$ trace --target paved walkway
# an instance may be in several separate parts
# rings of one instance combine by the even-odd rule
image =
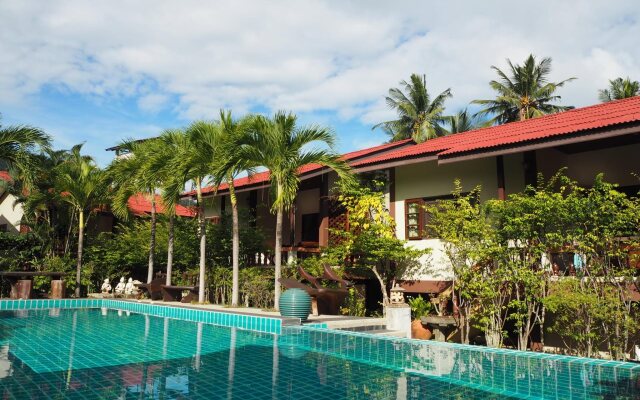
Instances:
[[[322,315],[316,316],[310,315],[306,323],[326,323],[329,328],[336,329],[350,329],[355,328],[363,331],[367,327],[377,327],[385,325],[385,320],[382,318],[360,317],[337,315]],[[129,300],[146,303],[203,309],[217,311],[262,316],[266,316],[280,318],[280,313],[276,311],[269,311],[253,307],[232,307],[215,304],[203,304],[157,301],[153,301],[146,299],[140,300]]]

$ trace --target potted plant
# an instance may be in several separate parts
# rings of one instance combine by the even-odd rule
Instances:
[[[418,339],[429,340],[434,335],[427,326],[422,324],[421,317],[427,315],[433,311],[433,305],[428,301],[419,295],[409,299],[408,302],[411,308],[412,318],[412,323],[411,328],[412,338]]]

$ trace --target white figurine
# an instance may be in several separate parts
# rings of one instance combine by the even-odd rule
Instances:
[[[110,284],[109,280],[108,278],[104,280],[104,282],[101,287],[101,290],[103,294],[107,294],[111,293],[112,288]]]
[[[127,282],[125,288],[125,295],[133,295],[137,293],[137,291],[134,285],[132,278],[130,277]]]
[[[117,294],[121,295],[125,293],[126,286],[124,277],[121,277],[119,283],[116,285],[115,290],[115,294]]]

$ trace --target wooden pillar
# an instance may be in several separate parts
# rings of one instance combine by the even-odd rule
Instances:
[[[225,212],[225,196],[220,196],[220,205],[221,217]]]
[[[329,236],[329,208],[328,185],[328,174],[321,175],[321,177],[319,205],[319,234],[318,238],[320,247],[324,247],[328,246]]]
[[[535,150],[531,151],[523,152],[523,159],[524,173],[525,185],[531,185],[535,187],[537,184],[537,173],[538,175],[536,154]]]
[[[32,280],[28,279],[23,279],[25,280],[18,280],[16,286],[16,291],[17,299],[30,299],[31,297],[32,285]]]
[[[64,298],[65,294],[65,284],[63,280],[52,280],[51,283],[51,298],[54,299],[59,299]]]
[[[506,198],[505,186],[504,163],[503,156],[499,154],[496,158],[497,184],[497,196],[499,200],[505,200]]]
[[[396,215],[395,204],[396,179],[395,176],[395,167],[393,167],[388,169],[388,178],[389,180],[388,184],[389,196],[389,212],[391,217],[395,220]]]

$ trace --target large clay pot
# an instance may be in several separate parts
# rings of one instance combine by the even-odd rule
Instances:
[[[284,317],[300,318],[302,322],[307,321],[311,308],[311,298],[307,292],[301,289],[293,288],[285,291],[280,298],[280,314]]]
[[[412,338],[416,339],[429,340],[432,338],[433,334],[431,330],[425,325],[423,325],[420,319],[416,319],[412,321],[411,330]]]

